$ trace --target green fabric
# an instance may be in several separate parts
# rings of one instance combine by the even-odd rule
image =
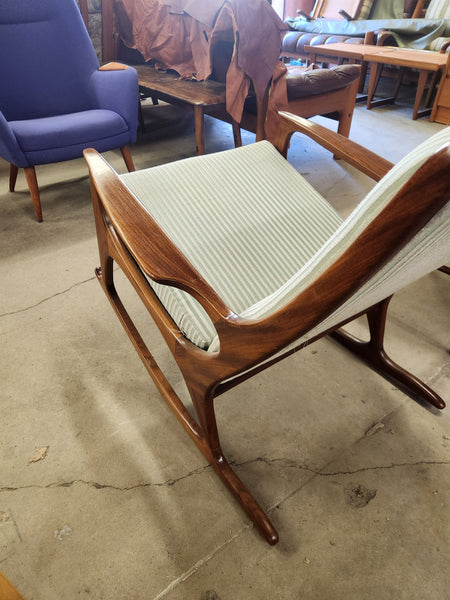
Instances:
[[[369,18],[373,7],[374,1],[375,0],[363,0],[358,16],[359,21],[360,20],[364,20]]]
[[[309,22],[298,18],[285,20],[293,30],[309,33],[343,35],[354,37],[363,37],[368,32],[384,29],[391,31],[399,47],[407,47],[415,49],[426,49],[437,37],[450,37],[450,21],[442,19],[435,20],[425,19],[393,19],[354,21],[329,20],[319,19]]]
[[[373,19],[403,19],[404,9],[404,0],[376,0],[371,13],[370,18]]]

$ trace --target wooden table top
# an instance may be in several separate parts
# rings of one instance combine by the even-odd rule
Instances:
[[[171,103],[183,103],[195,106],[202,106],[209,107],[225,104],[226,98],[226,91],[225,84],[209,80],[204,81],[184,80],[174,71],[158,71],[151,66],[145,65],[132,65],[138,72],[139,85],[155,93],[159,99],[165,100]]]
[[[421,50],[417,50],[392,46],[381,46],[361,44],[353,44],[341,42],[309,46],[305,46],[305,50],[312,54],[352,58],[375,62],[421,69],[436,71],[443,67],[447,63],[448,55],[439,53],[434,51]]]
[[[420,69],[432,71],[436,71],[446,65],[448,55],[433,51],[411,49],[387,46],[381,46],[381,51],[373,52],[369,50],[364,53],[363,59],[369,61]]]
[[[381,51],[384,47],[373,45],[339,42],[334,43],[315,45],[305,45],[304,49],[311,54],[315,54],[342,57],[362,59],[365,53],[369,51],[374,52]]]

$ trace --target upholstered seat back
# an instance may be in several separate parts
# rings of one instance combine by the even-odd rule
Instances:
[[[283,286],[273,294],[244,312],[243,316],[254,318],[261,318],[287,303],[313,282],[334,263],[379,214],[387,207],[393,198],[426,160],[442,147],[450,145],[450,127],[446,127],[411,152],[403,159],[378,183],[321,248],[319,252]],[[308,334],[310,338],[363,311],[424,275],[448,262],[450,258],[450,205],[448,202],[402,249],[346,302],[334,313]]]
[[[450,127],[439,132],[408,155],[383,178],[344,222],[331,207],[277,152],[267,141],[224,153],[186,160],[135,173],[123,174],[121,178],[175,244],[234,312],[248,319],[263,319],[286,305],[309,286],[337,260],[388,205],[396,194],[430,156],[450,140]],[[450,258],[450,208],[448,204],[418,234],[341,307],[308,334],[309,338],[365,310],[421,276],[445,264]],[[219,348],[214,327],[202,308],[189,294],[174,288],[152,283],[156,293],[184,334],[195,344],[213,351]],[[240,167],[248,173],[245,179],[235,176]]]
[[[427,19],[450,19],[450,3],[446,0],[431,0],[426,11],[426,15],[425,15]]]
[[[68,2],[57,0],[1,0],[0,5],[0,110],[8,121],[44,117],[75,112],[92,108],[96,108],[91,86],[87,85],[92,74],[98,67],[98,62],[75,0]]]

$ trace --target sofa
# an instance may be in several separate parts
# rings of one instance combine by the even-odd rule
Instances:
[[[360,12],[357,19],[348,20],[337,14],[335,19],[313,18],[307,20],[304,16],[288,17],[285,21],[290,28],[282,40],[282,58],[293,61],[304,61],[308,59],[308,54],[305,50],[305,46],[342,42],[352,44],[387,44],[403,47],[447,52],[450,45],[450,4],[445,0],[431,0],[424,14],[425,18],[402,18],[406,15],[412,17],[415,13],[415,5],[423,4],[422,0],[417,1],[405,0],[369,0],[368,4],[364,3],[369,12]]]

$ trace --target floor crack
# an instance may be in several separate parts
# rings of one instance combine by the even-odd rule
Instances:
[[[0,314],[0,318],[3,317],[19,314],[25,312],[35,308],[57,297],[65,294],[71,290],[79,286],[89,282],[96,279],[95,275],[87,279],[79,282],[78,282],[67,288],[48,297],[44,298],[38,302],[32,305],[17,310],[4,313]]]
[[[0,492],[4,492],[19,491],[29,489],[43,489],[68,488],[78,484],[80,484],[97,489],[110,489],[122,492],[131,491],[136,489],[154,487],[170,487],[194,475],[200,474],[211,467],[207,464],[177,478],[167,480],[164,482],[152,482],[140,483],[128,486],[118,486],[111,484],[104,484],[94,481],[88,481],[80,479],[70,480],[72,481],[57,482],[41,485],[34,484],[14,487],[10,486],[6,486],[0,487]]]
[[[367,471],[419,466],[430,465],[450,465],[450,461],[424,461],[397,463],[392,463],[389,465],[379,465],[371,467],[363,467],[358,469],[345,471],[325,472],[321,469],[317,469],[298,463],[294,460],[282,458],[273,458],[257,457],[256,459],[252,459],[241,463],[231,462],[233,466],[238,467],[245,466],[252,463],[258,462],[262,462],[270,466],[271,465],[277,463],[282,463],[285,467],[308,471],[316,475],[323,477],[343,475],[351,475]]]
[[[234,467],[243,467],[254,463],[261,462],[270,466],[281,463],[284,467],[307,471],[315,475],[322,477],[326,477],[344,475],[352,475],[363,472],[407,467],[426,466],[437,466],[450,465],[450,461],[422,461],[398,463],[392,463],[388,465],[379,465],[371,467],[363,467],[355,470],[327,472],[304,465],[290,459],[278,458],[257,457],[243,462],[230,461],[230,465]],[[7,492],[20,491],[28,489],[45,489],[68,488],[80,484],[97,489],[109,489],[123,492],[152,487],[171,487],[184,480],[194,475],[199,475],[212,467],[208,464],[177,478],[169,479],[163,482],[153,482],[139,483],[127,486],[121,486],[77,479],[69,481],[55,482],[44,485],[33,484],[21,486],[6,486],[0,487],[0,492]]]

